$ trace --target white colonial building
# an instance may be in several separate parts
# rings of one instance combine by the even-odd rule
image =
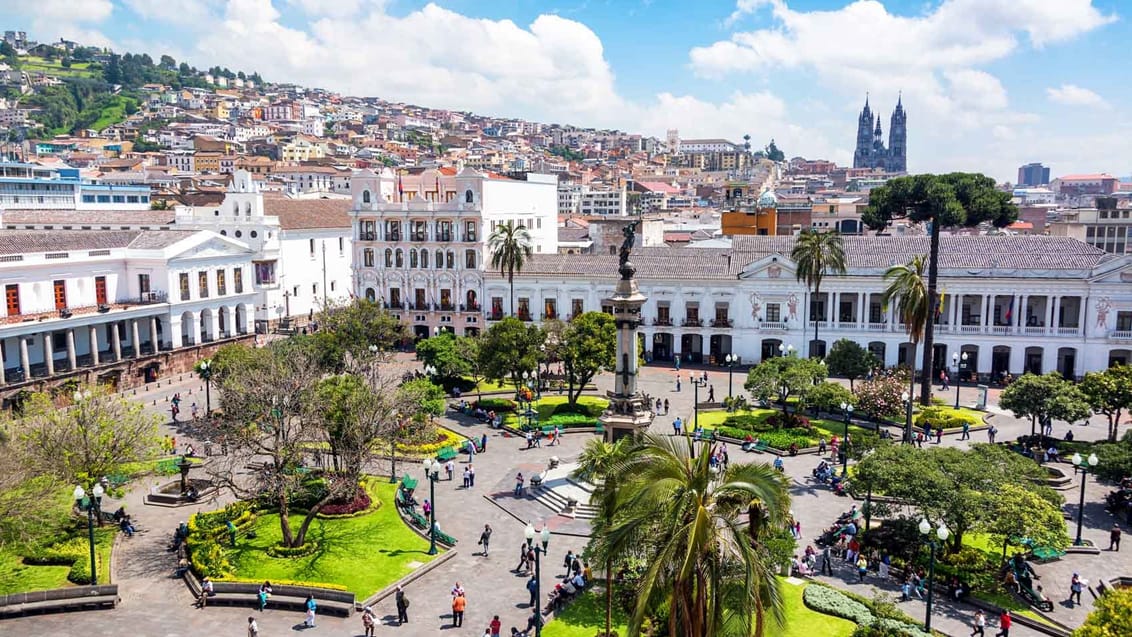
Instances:
[[[458,172],[442,168],[398,176],[386,168],[379,174],[366,169],[354,175],[351,184],[355,246],[354,261],[354,288],[358,297],[378,301],[412,325],[416,337],[424,337],[440,328],[462,334],[475,333],[482,327],[483,313],[481,308],[485,270],[490,261],[487,239],[500,224],[511,223],[528,228],[535,254],[554,254],[557,250],[557,178],[552,175],[528,174],[524,181],[468,169]]]
[[[648,359],[722,364],[727,354],[737,355],[748,365],[780,354],[780,347],[821,354],[837,339],[848,338],[868,348],[889,366],[909,361],[908,337],[892,306],[886,308],[881,300],[884,270],[929,250],[927,237],[844,237],[849,272],[843,276],[827,275],[816,298],[795,277],[795,265],[789,257],[794,241],[791,237],[737,236],[730,249],[641,248],[632,253],[642,293],[648,297],[639,331]],[[968,356],[960,375],[984,380],[1003,373],[1057,371],[1071,378],[1132,359],[1132,257],[1112,255],[1074,239],[1039,236],[949,236],[941,239],[939,288],[944,299],[936,324],[934,352],[937,366],[950,366],[955,352]],[[567,319],[585,311],[606,310],[602,301],[611,295],[618,275],[616,255],[588,255],[537,255],[516,275],[515,295],[520,317],[535,321],[551,317]],[[489,320],[502,318],[509,291],[506,279],[489,271],[485,294]],[[810,344],[816,320],[820,340]]]
[[[5,312],[0,321],[0,349],[3,364],[0,385],[17,386],[35,380],[90,370],[93,380],[118,385],[137,385],[138,379],[121,377],[128,370],[150,379],[158,374],[156,354],[250,333],[256,293],[252,284],[252,251],[240,243],[207,231],[181,230],[122,230],[100,231],[64,230],[0,230],[0,276],[5,292]],[[149,360],[145,368],[130,367],[122,362]]]

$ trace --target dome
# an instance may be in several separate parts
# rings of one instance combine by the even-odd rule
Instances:
[[[759,197],[757,201],[757,208],[776,208],[777,204],[777,198],[773,190],[765,190]]]

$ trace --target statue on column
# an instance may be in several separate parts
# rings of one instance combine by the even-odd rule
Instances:
[[[631,250],[635,242],[635,231],[640,221],[634,221],[624,226],[623,231],[624,239],[621,246],[619,254],[619,270],[623,279],[628,280],[635,274],[635,269],[629,261]]]

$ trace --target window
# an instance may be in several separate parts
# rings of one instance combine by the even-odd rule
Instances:
[[[364,267],[374,267],[374,250],[367,248],[363,250],[363,263]]]
[[[7,313],[8,316],[15,316],[21,314],[19,288],[18,284],[9,284],[5,286]]]
[[[410,257],[410,268],[418,268],[418,254],[416,248],[409,251]]]
[[[150,274],[138,274],[138,284],[140,296],[144,299],[150,292]]]
[[[242,268],[234,268],[233,272],[234,288],[234,292],[237,294],[243,294],[243,285]]]
[[[603,304],[601,310],[603,313],[607,314],[612,315],[614,311],[612,305]]]
[[[448,242],[452,240],[452,224],[448,221],[438,222],[438,235],[437,239],[440,241]]]
[[[226,273],[223,269],[216,271],[216,284],[218,296],[223,296],[227,294],[226,281]]]
[[[502,318],[503,314],[503,301],[502,297],[493,296],[491,299],[491,316],[496,319]]]
[[[663,304],[658,304],[657,311],[657,324],[662,325],[667,325],[671,324],[670,307],[667,303]]]
[[[465,203],[474,203],[474,195],[472,190],[468,189],[465,193]]]
[[[53,282],[55,306],[56,309],[65,309],[67,306],[65,280],[56,280]]]
[[[1132,311],[1119,311],[1116,315],[1116,325],[1115,329],[1118,331],[1132,331]]]
[[[449,250],[446,254],[446,269],[454,269],[454,252]]]
[[[781,322],[781,311],[780,304],[772,303],[768,303],[765,310],[766,320],[770,322]]]
[[[686,311],[685,309],[686,320],[690,322],[695,322],[699,320],[698,305],[690,304],[686,304]]]
[[[526,297],[521,297],[518,299],[517,314],[519,319],[526,321],[531,319],[530,310],[530,300]]]
[[[315,256],[316,249],[315,248],[315,241],[313,238],[309,240],[309,251],[311,257]]]
[[[467,221],[465,224],[465,240],[471,242],[476,241],[476,223],[473,221]]]
[[[427,269],[429,266],[429,252],[426,248],[425,250],[421,250],[421,267]],[[440,261],[438,258],[438,266],[440,265]],[[438,255],[440,254],[438,250]]]
[[[393,259],[392,255],[393,255],[392,249],[388,248],[384,252],[385,257],[384,259],[385,267],[389,268],[393,267]]]
[[[401,249],[397,249],[395,254],[396,258],[395,261],[396,267],[401,268],[404,264],[403,253]]]
[[[544,312],[543,319],[556,319],[558,318],[556,298],[548,298],[544,300]]]
[[[185,301],[190,300],[190,290],[189,275],[186,273],[179,273],[179,280],[180,300]]]
[[[330,291],[335,291],[336,289],[336,281],[330,281]]]
[[[255,280],[257,285],[273,285],[276,283],[275,270],[276,261],[263,261],[254,263],[255,271]]]
[[[579,316],[584,313],[584,303],[583,299],[576,299],[571,299],[571,318],[575,318]]]
[[[440,298],[441,310],[450,311],[453,309],[452,300],[451,289],[444,288],[440,290]]]
[[[391,287],[389,291],[390,295],[390,299],[389,302],[391,307],[395,308],[400,309],[402,302],[401,300],[400,289],[396,287]]]
[[[318,291],[318,285],[319,284],[316,283],[312,284],[312,296],[317,296],[319,292]]]
[[[476,269],[476,250],[465,250],[465,269]]]
[[[717,323],[727,324],[729,318],[728,315],[728,310],[729,308],[727,304],[717,304],[715,307],[715,319]]]
[[[338,250],[340,254],[344,251],[344,238],[339,236],[338,241]],[[254,232],[253,235],[254,237]]]
[[[363,203],[367,204],[371,203],[371,194],[369,190],[364,190],[362,194],[362,199]]]
[[[198,296],[201,298],[206,298],[209,296],[208,275],[207,271],[202,271],[198,273]]]
[[[95,277],[95,285],[96,303],[102,305],[107,303],[107,299],[106,278],[103,276]]]
[[[416,288],[414,291],[414,309],[419,310],[426,309],[427,304],[426,297],[426,290],[422,288]]]

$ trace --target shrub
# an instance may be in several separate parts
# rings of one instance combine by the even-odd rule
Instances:
[[[810,447],[814,442],[810,430],[797,428],[777,430],[758,435],[760,440],[767,443],[771,447],[782,450],[788,449],[792,443],[801,448]]]
[[[772,430],[774,427],[768,423],[768,419],[775,414],[763,411],[754,413],[739,413],[729,416],[724,420],[723,425],[729,427],[750,432],[762,432]]]
[[[836,382],[825,381],[815,386],[806,396],[807,403],[811,406],[829,413],[841,413],[841,404],[845,403],[856,406],[856,397],[848,388]]]
[[[766,419],[766,423],[773,429],[795,429],[793,428],[807,429],[811,427],[809,419],[796,413],[789,413],[781,412],[773,414]]]
[[[314,540],[307,540],[301,547],[286,547],[279,545],[273,545],[266,550],[267,554],[273,557],[287,559],[291,558],[304,557],[315,553],[320,547],[319,543]]]
[[[921,428],[926,424],[935,429],[942,427],[946,429],[961,429],[965,423],[972,427],[980,424],[979,419],[973,415],[947,406],[930,406],[922,409],[914,418],[914,424]]]
[[[209,577],[213,579],[221,579],[234,576],[234,569],[227,557],[224,550],[216,540],[210,537],[195,537],[191,535],[185,542],[189,552],[189,559],[191,568],[198,577]]]
[[[503,398],[487,398],[479,400],[474,403],[473,408],[479,408],[488,411],[495,411],[498,413],[507,413],[514,412],[517,408],[517,403],[511,399]]]
[[[856,389],[858,411],[876,418],[893,418],[900,417],[904,412],[904,405],[900,395],[908,388],[907,376],[881,376],[859,384]]]
[[[562,428],[581,427],[591,427],[595,425],[595,418],[586,414],[570,413],[557,413],[545,421],[540,423],[540,425],[547,426],[558,426]]]
[[[891,619],[879,618],[869,625],[860,625],[852,632],[852,637],[930,637],[927,633],[914,625]]]
[[[874,615],[865,605],[848,597],[839,591],[825,586],[811,584],[803,590],[803,601],[806,606],[818,612],[850,620],[859,625],[870,625],[874,620]]]
[[[348,515],[367,510],[372,504],[371,498],[364,488],[359,486],[353,498],[334,501],[326,505],[321,510],[319,514],[329,516],[339,516]]]
[[[555,415],[581,414],[593,418],[599,417],[608,406],[608,402],[579,402],[573,405],[567,403],[563,403],[556,406],[552,413]]]

